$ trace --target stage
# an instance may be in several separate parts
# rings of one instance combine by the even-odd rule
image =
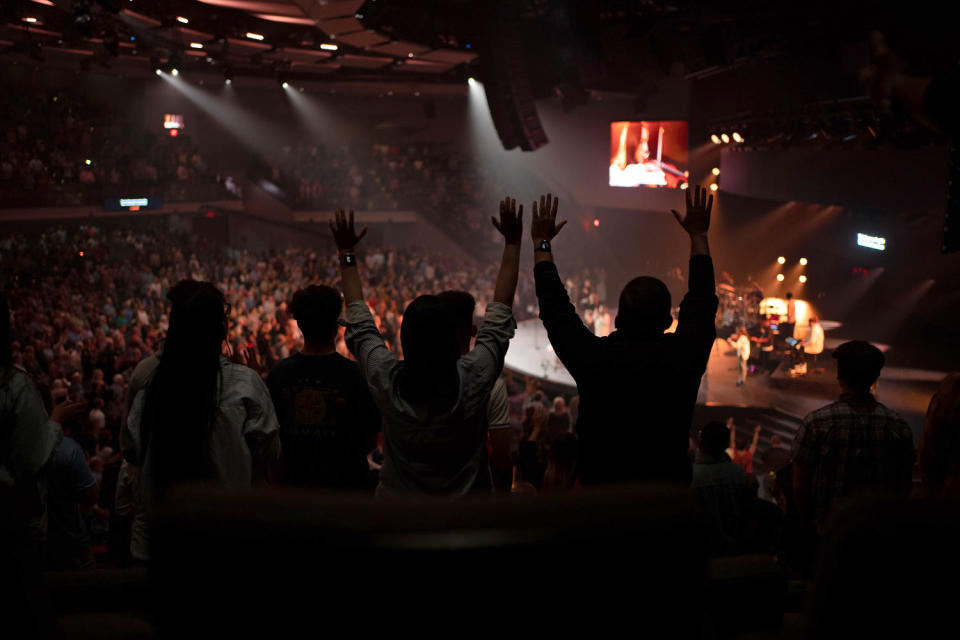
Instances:
[[[751,408],[774,411],[778,414],[777,428],[770,422],[771,433],[779,434],[787,446],[792,439],[792,432],[806,414],[835,400],[840,395],[835,363],[829,351],[846,339],[833,337],[826,341],[828,349],[815,363],[808,355],[808,375],[792,379],[786,371],[794,363],[784,360],[771,376],[756,369],[741,387],[736,385],[737,363],[734,349],[725,341],[718,339],[714,344],[698,396],[698,404],[708,408],[728,407],[735,412]],[[576,394],[575,382],[556,356],[539,319],[520,322],[505,359],[505,368],[518,374],[534,377],[564,393]],[[878,385],[878,400],[902,415],[913,430],[915,442],[919,440],[928,403],[945,372],[885,366]],[[761,439],[761,451],[767,437],[767,421],[756,419],[756,423],[764,424],[765,434]],[[879,345],[885,352],[896,348],[889,345]],[[697,415],[705,415],[701,409]]]

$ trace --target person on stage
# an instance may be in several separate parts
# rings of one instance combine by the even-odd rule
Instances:
[[[630,482],[672,482],[690,484],[691,464],[688,451],[693,405],[716,335],[714,322],[719,304],[715,291],[714,271],[707,240],[713,197],[699,187],[686,193],[686,216],[672,212],[689,237],[691,245],[689,290],[680,306],[679,321],[674,334],[663,333],[672,325],[670,292],[661,280],[643,275],[630,281],[620,294],[614,332],[607,337],[596,337],[586,328],[573,307],[554,263],[551,242],[566,222],[556,223],[558,202],[549,194],[534,203],[531,233],[534,247],[536,291],[542,320],[556,354],[576,381],[581,402],[576,431],[581,441],[579,478],[583,485]],[[636,451],[653,450],[659,454],[638,461]]]
[[[748,362],[751,354],[750,339],[745,326],[740,326],[736,334],[727,340],[735,347],[738,359],[738,371],[737,386],[741,386],[745,382],[748,371]]]

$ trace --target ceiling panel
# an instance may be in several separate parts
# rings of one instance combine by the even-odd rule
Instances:
[[[367,30],[338,36],[337,40],[358,48],[365,48],[388,41],[389,37],[374,30]]]
[[[460,64],[472,61],[477,57],[475,53],[468,52],[449,49],[439,49],[426,53],[417,55],[419,59],[452,64]]]
[[[361,68],[379,68],[392,63],[393,59],[388,58],[363,56],[348,54],[341,57],[339,61],[343,66]]]
[[[428,51],[430,48],[412,42],[404,41],[394,41],[373,47],[369,50],[397,57],[408,57],[408,54],[412,53],[416,55]]]
[[[318,26],[329,35],[334,36],[338,36],[341,34],[351,33],[363,30],[363,26],[360,21],[352,17],[346,18],[322,21],[318,23]]]
[[[427,61],[416,59],[408,59],[405,63],[397,68],[398,71],[408,72],[431,73],[443,73],[449,71],[454,65]]]

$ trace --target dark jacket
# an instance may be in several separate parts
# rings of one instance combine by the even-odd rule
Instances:
[[[607,337],[595,337],[583,324],[569,300],[554,263],[542,262],[535,266],[536,291],[539,299],[540,315],[556,354],[577,382],[580,396],[580,409],[576,429],[581,444],[580,479],[584,484],[650,481],[690,483],[691,467],[687,453],[693,409],[700,383],[716,336],[715,319],[718,306],[711,258],[705,255],[691,257],[689,291],[682,301],[677,329],[674,334],[652,333],[646,335],[616,331]]]

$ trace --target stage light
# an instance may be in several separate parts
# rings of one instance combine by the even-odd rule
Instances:
[[[714,192],[716,192],[718,189],[719,188],[717,184],[716,183],[712,183],[710,186],[710,190]]]
[[[471,76],[472,77],[468,77],[467,82],[472,85],[476,83],[476,80]]]
[[[37,18],[33,17],[25,17],[23,20],[28,23],[36,23],[38,22]]]
[[[89,159],[85,159],[85,165],[89,166],[90,165],[92,164],[92,161]]]
[[[802,284],[807,282],[807,277],[804,275],[800,275],[799,278],[799,282],[802,283]]]
[[[79,251],[79,257],[83,258],[85,254],[84,251]]]
[[[232,80],[230,78],[226,78],[225,81],[225,85],[229,85],[228,86],[232,84]]]
[[[189,22],[190,21],[186,18],[181,16],[177,16],[177,21],[184,24],[188,24]]]
[[[155,74],[159,76],[160,74],[161,76],[162,72],[160,68],[156,68],[155,70]]]
[[[409,58],[414,58],[415,56],[416,55],[412,52],[409,52],[407,56]]]
[[[715,144],[720,144],[721,140],[717,134],[712,134],[710,137],[711,141]]]
[[[733,132],[732,135],[733,140],[738,143],[742,143],[744,139],[743,138],[738,132]]]
[[[203,44],[195,42],[191,42],[189,47],[196,49],[203,49]]]
[[[175,77],[179,75],[179,72],[177,68],[173,68],[171,71],[171,75],[175,76]]]
[[[600,223],[599,219],[597,218],[596,217],[593,221],[593,226],[595,227],[599,227]]]
[[[338,45],[334,44],[326,43],[324,43],[320,45],[321,50],[336,51],[338,50]]]
[[[289,87],[289,83],[285,81],[281,83],[281,87],[284,89],[290,88]]]
[[[715,176],[719,176],[720,174],[720,170],[718,167],[714,167],[712,170],[712,174]]]
[[[176,137],[180,134],[179,133],[178,129],[170,129],[169,132],[169,136],[172,137]]]
[[[805,266],[809,263],[808,262],[807,258],[803,257],[801,259],[800,257],[799,263],[801,266]]]
[[[264,36],[260,34],[249,32],[245,34],[248,39],[250,39],[260,41],[264,40]]]
[[[783,256],[781,256],[777,258],[777,263],[782,265],[785,264],[786,260],[787,259]]]
[[[683,190],[687,190],[688,188],[688,183],[684,182],[680,184],[680,189]]]
[[[730,142],[730,137],[725,133],[724,133],[720,135],[722,142],[725,144]]]
[[[784,280],[784,276],[781,272],[779,275],[778,273],[776,278],[778,282],[783,282]]]

